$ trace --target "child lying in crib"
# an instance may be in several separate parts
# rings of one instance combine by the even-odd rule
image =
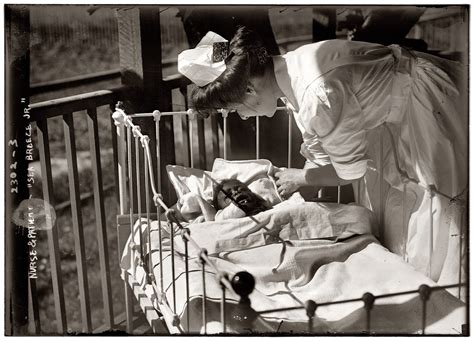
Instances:
[[[217,212],[215,216],[215,220],[222,220],[232,218],[237,218],[247,216],[251,216],[271,208],[271,205],[259,195],[253,192],[242,182],[236,179],[225,179],[215,188],[213,200],[213,204]]]
[[[214,189],[213,201],[212,205],[200,196],[191,192],[182,197],[176,205],[175,215],[178,220],[187,222],[220,221],[227,219],[251,216],[271,208],[271,204],[257,194],[253,192],[243,183],[236,179],[224,179]]]

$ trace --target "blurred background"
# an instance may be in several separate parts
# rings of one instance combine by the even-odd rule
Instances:
[[[59,6],[39,5],[30,7],[30,87],[32,103],[113,87],[121,84],[117,17],[113,6]],[[335,8],[335,38],[346,39],[371,40],[374,36],[373,30],[377,30],[377,40],[382,42],[396,34],[401,34],[407,46],[459,61],[467,61],[468,12],[466,8],[457,6],[431,8],[419,7],[406,16],[406,21],[400,21],[400,16],[394,16],[392,24],[386,25],[386,30],[381,30],[377,23],[390,17],[385,8],[340,6]],[[60,255],[67,306],[68,331],[73,332],[81,330],[81,322],[77,274],[72,228],[62,118],[49,120],[49,134],[52,162],[54,189],[54,199],[60,242]],[[75,124],[84,229],[86,248],[90,295],[98,303],[92,305],[92,320],[95,327],[102,324],[100,272],[97,247],[89,143],[85,118],[78,115]],[[120,277],[115,227],[117,210],[117,203],[114,191],[113,158],[109,115],[99,112],[108,108],[99,108],[98,118],[105,199],[105,204],[114,307],[116,314],[124,311],[123,287]],[[312,6],[275,6],[267,8],[272,30],[281,54],[313,40],[314,21],[324,23],[324,17],[319,17]],[[189,47],[188,41],[178,7],[162,7],[160,10],[163,72],[165,76],[177,73],[176,62],[178,53]],[[46,235],[39,231],[39,272],[37,284],[42,334],[55,333],[55,318]],[[37,186],[31,189],[34,197],[42,197],[41,187]],[[38,172],[40,168],[37,152],[33,164]]]

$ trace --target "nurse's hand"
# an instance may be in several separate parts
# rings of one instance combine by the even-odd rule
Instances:
[[[284,197],[288,197],[295,192],[301,187],[306,186],[306,173],[304,169],[299,169],[291,168],[287,169],[285,168],[281,168],[277,171],[275,173],[277,188],[279,194]]]

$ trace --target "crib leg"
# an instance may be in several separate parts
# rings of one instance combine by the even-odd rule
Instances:
[[[125,294],[126,316],[126,332],[129,334],[133,334],[133,293],[128,283],[129,283],[129,274],[125,271],[124,278],[124,288]]]

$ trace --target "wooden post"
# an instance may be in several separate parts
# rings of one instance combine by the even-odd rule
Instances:
[[[312,22],[313,38],[313,42],[315,42],[332,39],[336,39],[336,9],[331,7],[327,7],[321,8],[322,7],[313,8],[313,18]]]
[[[120,8],[116,11],[118,24],[120,63],[122,83],[132,88],[131,106],[135,112],[151,112],[155,110],[166,111],[171,110],[171,91],[164,88],[163,83],[161,57],[161,36],[159,10],[159,6],[137,7]],[[173,126],[172,117],[163,117],[160,126],[160,137],[162,166],[161,174],[166,174],[165,169],[166,164],[175,164]],[[127,332],[132,333],[133,329],[131,314],[133,310],[132,292],[125,280],[125,297],[127,305]],[[134,123],[141,126],[142,133],[151,137],[155,136],[155,124],[151,121],[134,119]],[[164,181],[162,189],[163,197],[170,201],[169,181]],[[151,151],[156,149],[156,145],[152,138],[150,144]],[[146,191],[141,191],[142,197],[141,201],[145,202]],[[152,153],[152,163],[157,164],[156,155]],[[141,169],[145,169],[142,161]],[[147,209],[154,211],[151,206]],[[125,151],[118,149],[119,153]],[[126,113],[132,113],[128,109]]]
[[[166,88],[163,83],[160,18],[158,6],[148,6],[146,7],[133,7],[117,10],[119,34],[119,46],[122,83],[132,87],[134,91],[132,106],[136,112],[150,112],[154,110],[167,111],[171,110],[171,90]],[[166,174],[165,169],[166,164],[175,164],[175,152],[172,117],[163,117],[160,126],[160,137],[162,164],[161,169],[161,174]],[[141,126],[143,133],[152,137],[155,136],[155,126],[150,121],[135,119],[133,120]],[[173,190],[169,186],[169,181],[163,181],[162,193],[165,199],[169,202],[175,198]],[[151,150],[155,150],[155,143],[152,138],[150,145]],[[156,158],[153,154],[153,162],[156,166]]]
[[[4,175],[5,183],[5,231],[6,235],[5,248],[6,263],[5,276],[6,285],[5,292],[5,335],[27,335],[29,282],[28,275],[29,263],[29,250],[26,226],[19,226],[12,221],[14,211],[24,199],[28,199],[27,176],[28,161],[26,151],[27,128],[30,118],[28,113],[29,100],[29,7],[22,5],[6,5],[5,9],[6,35],[6,83],[6,118],[5,141],[6,170]],[[31,279],[30,290],[35,288],[35,279]],[[34,333],[39,330],[37,325],[32,331]],[[34,312],[38,310],[33,307]]]

